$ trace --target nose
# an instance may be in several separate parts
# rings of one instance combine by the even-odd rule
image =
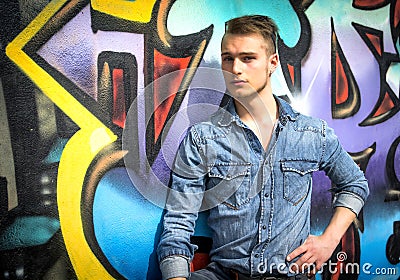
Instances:
[[[232,67],[232,73],[236,75],[238,75],[242,73],[242,62],[238,59],[234,59]]]

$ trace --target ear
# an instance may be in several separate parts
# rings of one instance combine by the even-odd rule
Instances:
[[[271,74],[275,71],[279,64],[279,58],[277,53],[275,53],[271,55],[269,59],[270,64],[269,67],[269,73]]]

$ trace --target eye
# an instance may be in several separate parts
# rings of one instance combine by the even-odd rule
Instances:
[[[243,61],[247,61],[248,62],[253,60],[256,59],[255,57],[251,56],[246,56],[242,58]]]
[[[222,61],[233,61],[233,58],[229,56],[224,56],[223,58],[222,56]]]

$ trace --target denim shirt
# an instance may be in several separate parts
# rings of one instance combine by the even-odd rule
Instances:
[[[175,276],[187,276],[189,267],[186,263],[192,259],[196,246],[190,243],[199,211],[209,210],[208,224],[211,230],[213,243],[210,255],[212,261],[218,262],[222,266],[255,276],[263,272],[277,271],[291,275],[286,257],[292,251],[303,243],[310,233],[310,215],[312,184],[312,172],[322,169],[334,184],[331,190],[334,194],[333,208],[339,206],[348,208],[356,214],[361,210],[369,193],[367,182],[363,173],[340,144],[332,129],[328,127],[325,121],[303,115],[293,110],[291,106],[282,99],[275,97],[279,106],[279,116],[266,151],[262,146],[255,134],[242,122],[236,112],[233,100],[229,101],[225,107],[221,108],[207,121],[192,126],[181,144],[176,157],[170,181],[171,191],[167,202],[164,220],[164,228],[158,248],[158,255],[164,278]],[[181,275],[172,275],[166,264],[174,269],[188,271]]]

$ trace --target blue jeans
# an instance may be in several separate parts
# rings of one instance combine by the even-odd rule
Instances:
[[[231,278],[222,268],[221,266],[214,262],[212,262],[205,268],[191,273],[190,280],[230,280]]]

